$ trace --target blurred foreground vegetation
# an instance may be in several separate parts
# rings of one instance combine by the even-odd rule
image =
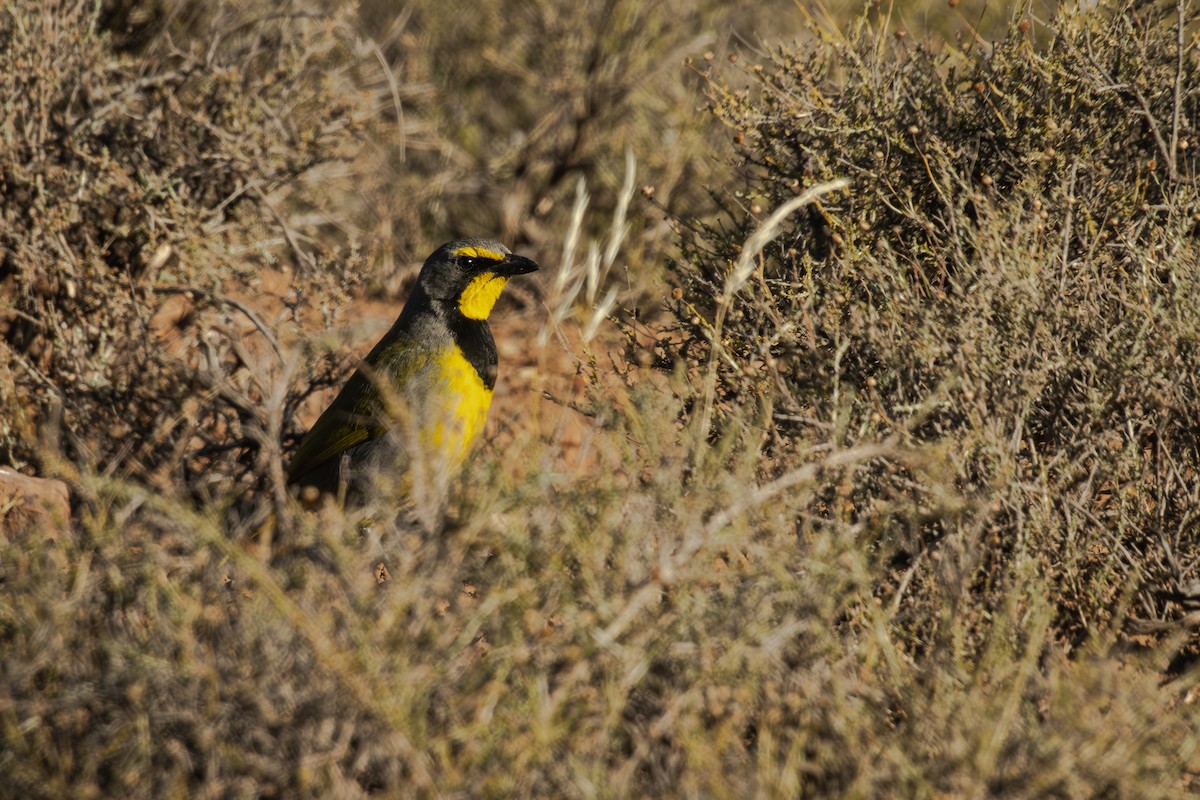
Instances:
[[[676,0],[464,5],[312,2],[223,4],[17,1],[0,10],[0,401],[0,463],[69,482],[74,497],[71,535],[7,530],[0,545],[0,796],[822,796],[1185,797],[1200,789],[1196,662],[1200,569],[1200,53],[1196,9],[1185,2],[1015,9],[983,31],[979,8],[810,10]],[[497,312],[522,359],[502,356],[500,381],[514,396],[435,527],[391,517],[383,503],[362,514],[302,511],[283,489],[281,463],[312,408],[342,379],[364,337],[358,303],[400,303],[417,262],[436,244],[460,234],[499,235],[549,268]],[[780,217],[771,213],[808,191],[811,201]],[[593,309],[613,290],[609,319]],[[537,403],[542,388],[565,404]]]

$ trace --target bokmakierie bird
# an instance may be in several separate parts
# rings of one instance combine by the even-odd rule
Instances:
[[[488,318],[509,277],[538,270],[535,261],[513,253],[498,241],[471,238],[452,241],[440,247],[424,262],[413,292],[395,323],[371,351],[302,440],[287,469],[288,483],[345,497],[347,491],[361,493],[369,488],[375,475],[404,475],[405,485],[444,483],[464,460],[484,427],[497,375],[497,353]]]

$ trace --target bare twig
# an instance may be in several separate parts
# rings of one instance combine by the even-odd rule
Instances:
[[[1168,169],[1172,181],[1177,179],[1177,169],[1176,160],[1178,148],[1183,87],[1184,60],[1185,0],[1177,0],[1177,53],[1175,83],[1173,95],[1173,110]]]
[[[405,115],[400,96],[398,82],[392,69],[380,47],[375,41],[371,40],[370,45],[373,52],[380,64],[387,82],[397,117],[397,129],[399,137],[398,148],[398,155],[401,162],[406,161]],[[411,6],[406,6],[401,13],[403,21],[398,21],[402,26],[411,14]]]
[[[712,540],[713,536],[746,512],[769,502],[784,493],[800,485],[814,482],[822,471],[896,454],[897,450],[891,442],[861,445],[833,453],[821,461],[806,464],[754,489],[710,517],[701,529],[686,536],[684,543],[661,565],[657,576],[643,585],[624,608],[606,627],[594,634],[602,646],[613,646],[621,634],[643,609],[663,592],[665,583],[669,582],[677,571],[685,567],[700,549]]]
[[[813,202],[822,196],[849,187],[849,180],[840,178],[810,188],[800,195],[782,204],[745,242],[739,257],[727,279],[717,307],[714,323],[710,335],[711,348],[705,387],[705,395],[697,436],[704,438],[708,435],[716,387],[717,361],[723,348],[721,344],[721,335],[724,319],[735,295],[746,283],[752,275],[758,264],[757,259],[767,244],[775,238],[787,217],[795,211]]]
[[[1062,242],[1062,269],[1060,273],[1059,291],[1061,295],[1065,294],[1068,271],[1068,263],[1074,212],[1074,199],[1078,169],[1078,159],[1073,160],[1067,191],[1065,215],[1063,227]]]
[[[698,540],[705,540],[751,509],[766,503],[783,493],[799,485],[812,482],[822,470],[835,468],[893,454],[897,452],[893,444],[887,442],[861,445],[832,453],[822,461],[808,463],[758,487],[708,519]],[[688,557],[698,549],[698,544],[683,551]]]
[[[260,188],[256,184],[252,184],[251,189],[257,195],[269,212],[279,225],[282,232],[289,246],[303,264],[315,269],[316,263],[312,256],[301,248],[288,224]]]
[[[1175,149],[1168,145],[1154,116],[1147,100],[1142,92],[1131,83],[1129,87],[1141,107],[1143,114],[1152,133],[1161,155],[1167,166],[1169,179],[1173,182],[1177,179],[1177,171],[1173,154]]]
[[[1127,621],[1128,628],[1132,633],[1148,634],[1165,633],[1187,628],[1200,628],[1200,611],[1192,611],[1177,619],[1166,621],[1131,618]]]
[[[195,297],[203,297],[218,305],[228,305],[245,315],[266,339],[282,363],[283,359],[283,353],[277,339],[271,330],[261,318],[251,309],[239,301],[226,297],[215,292],[196,287],[184,286],[171,286],[156,285],[138,288],[144,291],[148,291],[158,294],[186,294]]]

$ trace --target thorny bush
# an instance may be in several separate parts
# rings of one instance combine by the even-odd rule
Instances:
[[[1077,643],[1113,618],[1129,590],[1141,615],[1158,618],[1167,608],[1159,594],[1200,576],[1196,526],[1200,495],[1200,59],[1184,9],[1129,2],[1107,12],[1063,13],[1044,48],[1032,46],[1026,22],[979,59],[884,38],[866,31],[778,53],[734,81],[710,80],[711,110],[726,124],[736,145],[745,186],[727,198],[727,221],[687,231],[683,256],[675,263],[681,345],[662,344],[691,363],[697,381],[715,358],[717,432],[750,408],[761,407],[771,450],[783,462],[816,448],[889,438],[923,449],[942,471],[934,478],[878,468],[828,492],[816,514],[861,524],[895,570],[880,595],[902,592],[901,620],[921,652],[937,644],[954,614],[982,621],[1011,588],[1017,559],[1030,558],[1053,579],[1059,633]],[[757,272],[713,332],[725,281],[749,232],[776,207],[813,184],[849,177],[850,189],[793,215],[761,257]]]

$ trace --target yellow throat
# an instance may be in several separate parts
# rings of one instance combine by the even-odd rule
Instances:
[[[464,290],[459,299],[459,309],[463,315],[469,319],[478,320],[486,320],[490,314],[506,283],[508,278],[487,271],[475,277]]]

